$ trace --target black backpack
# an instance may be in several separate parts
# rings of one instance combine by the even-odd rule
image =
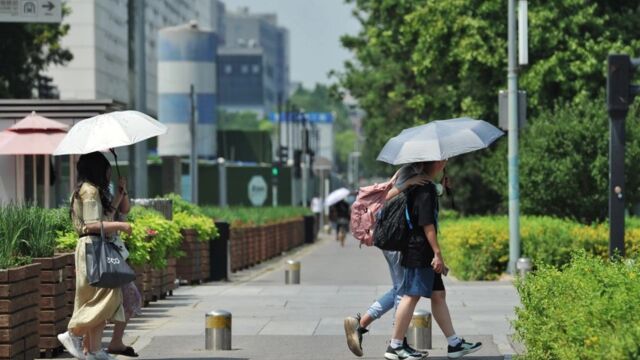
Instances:
[[[398,195],[386,203],[377,215],[376,227],[373,234],[374,240],[374,245],[382,250],[395,251],[401,251],[406,249],[410,235],[413,229],[413,225],[411,221],[408,201],[409,192],[403,192]]]

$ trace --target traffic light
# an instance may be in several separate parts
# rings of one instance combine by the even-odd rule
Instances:
[[[635,97],[640,90],[639,85],[632,85],[631,83],[635,70],[640,64],[640,58],[631,59],[629,55],[613,54],[608,56],[607,96],[607,106],[609,112],[618,112],[626,114]]]
[[[301,161],[302,163],[302,150],[296,149],[298,150],[294,150],[293,158],[294,160],[294,165],[293,169],[295,178],[301,178],[302,176]]]
[[[280,164],[286,164],[288,160],[288,147],[286,146],[280,145],[278,149],[278,153],[277,154]]]
[[[271,170],[272,176],[272,183],[273,185],[277,185],[280,171],[280,165],[277,163],[273,163],[272,166]]]

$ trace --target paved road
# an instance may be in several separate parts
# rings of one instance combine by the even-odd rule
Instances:
[[[365,311],[371,302],[390,288],[390,280],[384,259],[380,251],[374,248],[358,248],[356,240],[348,239],[345,247],[341,248],[334,240],[324,237],[318,242],[279,259],[250,270],[234,274],[233,283],[217,282],[196,286],[182,287],[174,292],[174,296],[146,307],[141,317],[133,319],[128,330],[127,337],[144,359],[349,359],[355,359],[346,346],[342,324],[345,316]],[[471,341],[482,341],[485,347],[469,359],[502,359],[514,353],[506,337],[513,332],[509,325],[519,298],[510,282],[460,282],[446,277],[449,304],[457,332]],[[204,351],[204,313],[216,309],[225,309],[233,314],[233,350],[221,352]],[[365,359],[381,359],[392,331],[392,314],[388,313],[386,317],[374,323],[364,340]],[[284,285],[284,261],[287,257],[302,261],[302,285]],[[429,358],[446,359],[446,340],[437,326],[433,332],[434,347]],[[429,309],[429,301],[423,298],[417,308]]]

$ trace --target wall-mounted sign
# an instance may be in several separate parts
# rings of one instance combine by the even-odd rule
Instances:
[[[61,0],[0,0],[0,22],[7,23],[59,23],[62,19],[62,9]]]
[[[251,178],[248,184],[248,196],[250,201],[253,206],[263,206],[267,198],[268,192],[268,187],[265,179],[261,176],[258,175]]]

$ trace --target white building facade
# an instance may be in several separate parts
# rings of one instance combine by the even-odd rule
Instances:
[[[129,47],[132,41],[131,0],[69,0],[65,3],[71,10],[71,14],[64,18],[63,22],[70,25],[70,32],[61,41],[63,47],[69,48],[75,58],[66,66],[51,66],[46,74],[52,77],[54,84],[58,87],[61,99],[111,99],[130,105],[134,90],[130,88],[130,72],[133,66],[130,62]],[[153,115],[157,115],[157,41],[158,31],[164,27],[180,25],[195,20],[201,28],[224,34],[224,4],[217,0],[145,0],[146,71],[147,111]]]

